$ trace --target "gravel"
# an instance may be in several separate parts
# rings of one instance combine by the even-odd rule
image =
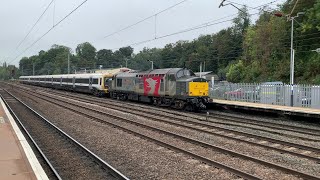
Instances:
[[[61,128],[86,146],[121,172],[122,172],[131,179],[238,179],[238,177],[222,169],[218,169],[204,164],[189,157],[179,153],[174,152],[151,142],[142,139],[109,126],[96,122],[72,112],[66,110],[58,106],[41,101],[39,103],[33,104],[29,99],[24,97],[23,99],[39,110],[43,114]]]
[[[245,143],[241,143],[232,140],[211,135],[206,133],[202,133],[162,123],[151,121],[147,119],[127,113],[116,111],[98,106],[94,107],[108,112],[114,114],[130,118],[140,122],[174,132],[219,146],[244,154],[251,155],[267,161],[276,163],[287,167],[319,176],[320,169],[318,164],[305,159],[286,154],[281,154],[275,151],[271,151],[265,148],[249,146]],[[268,168],[258,164],[250,162],[221,153],[216,152],[203,147],[199,147],[189,143],[184,143],[179,140],[174,140],[170,137],[164,136],[151,131],[148,131],[140,127],[135,127],[130,124],[122,123],[123,125],[147,134],[152,135],[169,143],[178,144],[203,155],[238,168],[257,175],[261,177],[270,178],[292,179],[297,177],[285,174],[283,172]],[[122,135],[117,135],[113,138],[128,136],[124,144],[120,143],[112,147],[117,149],[119,144],[126,148],[128,142],[132,142],[149,145],[143,145],[143,150],[147,149],[155,154],[155,155],[147,153],[144,157],[148,157],[147,162],[154,158],[157,160],[162,159],[156,155],[163,153],[170,154],[169,159],[173,161],[172,157],[177,158],[187,164],[186,167],[189,173],[190,164],[198,168],[197,172],[204,169],[209,170],[209,177],[211,173],[220,175],[219,179],[227,177],[226,179],[233,179],[237,177],[221,169],[217,169],[192,159],[179,153],[177,153],[147,141],[118,130],[111,127],[112,135],[109,132],[107,136],[112,136],[118,132]],[[260,135],[267,137],[271,137],[282,140],[288,140],[296,143],[319,147],[319,142],[307,142],[302,138],[312,138],[306,135],[289,131],[283,133],[282,131],[265,128],[254,125],[246,125],[246,128],[240,127],[236,127],[237,123],[231,123],[227,125],[218,124],[222,120],[213,120],[217,122],[206,122],[219,127],[228,128]],[[80,116],[75,120],[69,123],[67,129],[71,131],[76,130],[76,137],[80,139],[84,138],[85,142],[96,148],[100,152],[99,143],[106,142],[100,140],[97,135],[98,141],[92,139],[95,134],[91,131],[95,131],[100,128],[108,128],[108,126],[97,123],[98,127],[93,128],[89,128],[89,136],[81,137],[86,130],[82,125],[84,118]],[[46,108],[42,108],[43,113],[48,115],[55,119],[61,115],[65,117],[75,113],[63,113],[52,115],[52,112],[45,112]],[[194,120],[194,117],[200,118],[197,115],[181,112],[183,116],[189,115],[188,120]],[[186,176],[178,176],[174,173],[163,171],[164,174],[171,174],[170,178],[176,179],[176,177],[188,177]],[[136,107],[143,107],[146,105],[131,105],[124,102],[123,109],[127,106]],[[163,110],[156,110],[160,114],[167,114],[172,111],[167,109]],[[206,179],[208,176],[189,176],[193,178]],[[127,164],[122,161],[118,162],[116,158],[120,168]],[[57,123],[61,123],[60,126],[66,126],[66,122],[57,120]],[[30,100],[30,104],[36,104],[37,99]],[[176,168],[170,166],[165,163],[171,171]],[[125,166],[124,169],[128,170],[133,170],[133,166],[129,168]],[[127,156],[116,155],[115,157],[127,158]],[[154,179],[160,176],[145,176]],[[77,123],[76,127],[73,127],[76,120],[82,123]],[[176,159],[173,164],[181,166],[181,162],[175,163]],[[153,111],[153,107],[149,108],[145,111]],[[266,132],[263,130],[274,131],[275,133]],[[110,156],[115,156],[114,152],[110,152]],[[140,153],[141,149],[132,152]],[[186,171],[180,168],[177,172]],[[41,101],[38,104],[48,104]],[[90,125],[96,123],[91,120]],[[167,176],[162,176],[162,178],[167,179]],[[113,101],[115,103],[121,103],[123,102]],[[106,118],[106,116],[100,115],[96,115]],[[262,128],[258,130],[256,130],[252,128]],[[154,146],[149,149],[150,144]],[[119,152],[123,152],[122,148]],[[155,148],[157,152],[153,152]],[[149,163],[141,163],[144,165]],[[147,171],[151,171],[147,167]],[[176,118],[176,115],[171,116]],[[130,150],[133,145],[130,145]],[[296,149],[291,150],[296,152]],[[262,120],[267,122],[269,120]],[[134,157],[130,156],[129,159]],[[250,137],[248,140],[252,140]],[[150,166],[156,166],[154,164]],[[140,179],[139,175],[137,178]]]

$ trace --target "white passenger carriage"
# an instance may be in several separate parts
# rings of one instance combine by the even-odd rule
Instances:
[[[112,76],[120,72],[124,72],[130,70],[126,68],[116,68],[118,69],[113,69],[102,71],[98,73],[73,74],[51,75],[27,76],[21,76],[19,79],[21,83],[53,88],[69,90],[79,92],[90,93],[99,96],[108,95],[109,91],[108,82],[112,80]]]

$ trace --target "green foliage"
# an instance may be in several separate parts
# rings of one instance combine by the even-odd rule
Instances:
[[[76,47],[76,55],[78,59],[77,64],[78,68],[79,67],[90,69],[94,67],[95,67],[96,63],[95,60],[96,52],[96,48],[89,43],[87,42],[80,44]]]
[[[308,18],[303,24],[303,29],[304,31],[308,31],[308,30],[316,28],[319,32],[320,30],[320,1],[318,0],[316,4],[315,4],[313,8],[309,9],[306,14],[306,15]]]
[[[0,65],[0,80],[4,80],[15,79],[19,77],[20,75],[17,67],[16,67],[12,65],[7,66],[6,62],[5,61],[1,67]]]
[[[231,65],[226,75],[228,81],[238,83],[239,81],[240,83],[243,78],[244,78],[245,74],[245,67],[242,61],[241,60],[234,64],[231,64]]]

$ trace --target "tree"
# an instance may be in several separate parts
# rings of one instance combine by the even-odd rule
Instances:
[[[96,55],[96,48],[89,43],[90,42],[84,42],[86,43],[79,44],[76,48],[76,54],[79,59],[78,60],[77,66],[80,68],[96,68],[96,59],[95,61]]]
[[[111,67],[111,66],[113,59],[113,54],[112,50],[102,49],[98,51],[96,56],[97,60],[97,64],[100,65],[102,65],[104,68]]]
[[[227,76],[227,80],[231,82],[237,83],[242,81],[243,77],[244,79],[245,68],[242,61],[240,61],[242,60],[238,61],[238,63],[234,64],[231,65],[226,75]]]
[[[119,49],[120,53],[126,58],[130,58],[133,52],[133,48],[129,46],[127,47],[123,47]]]

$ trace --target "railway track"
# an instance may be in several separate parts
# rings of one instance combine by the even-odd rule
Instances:
[[[145,113],[145,110],[140,109],[127,107],[123,109],[123,106],[113,103],[112,106],[107,106],[104,101],[99,101],[84,99],[70,95],[60,95],[58,92],[58,95],[68,98],[91,104],[94,102],[103,107],[133,114],[143,117],[147,118],[151,118],[153,120],[194,130],[229,139],[238,141],[272,150],[275,150],[281,153],[285,153],[293,155],[299,157],[306,158],[312,160],[316,162],[320,162],[320,149],[314,147],[293,143],[272,138],[259,135],[253,134],[216,126],[209,124],[202,119],[198,121],[191,121],[182,117],[175,117],[154,112]],[[276,145],[281,145],[281,147],[273,146]]]
[[[26,104],[9,92],[5,90],[0,90],[1,96],[13,116],[31,140],[32,142],[45,160],[53,173],[57,179],[129,179],[122,174],[106,162],[96,155],[83,145],[67,134]]]
[[[92,102],[97,102],[107,104],[111,106],[116,106],[122,109],[124,104],[126,105],[126,109],[131,110],[149,112],[147,113],[156,115],[159,112],[170,114],[176,116],[188,118],[192,114],[194,119],[201,121],[207,120],[213,123],[221,125],[226,125],[236,127],[249,128],[253,130],[262,131],[275,134],[283,135],[308,141],[320,142],[320,130],[318,129],[300,127],[274,122],[267,122],[250,118],[244,118],[242,117],[224,114],[225,115],[218,114],[214,112],[209,112],[216,115],[212,116],[211,114],[208,119],[208,117],[193,113],[187,113],[187,114],[175,111],[170,110],[165,108],[153,107],[147,107],[147,106],[134,103],[128,103],[120,100],[121,104],[116,100],[109,99],[107,100],[90,96],[83,94],[76,93],[76,95],[72,93],[67,93],[54,91],[50,91],[50,93],[57,94],[61,96],[77,98],[79,100],[86,100]],[[290,132],[312,136],[310,137],[302,137],[298,135],[289,135],[284,133],[286,132]],[[254,125],[254,127],[249,127],[246,125]],[[263,129],[260,127],[267,128],[269,129]],[[81,98],[77,97],[81,94]],[[313,138],[318,136],[318,139]],[[153,112],[157,110],[157,113]],[[277,129],[279,131],[273,131]]]
[[[33,94],[29,94],[37,97],[47,101],[56,105],[62,106],[70,110],[78,113],[95,120],[99,122],[108,124],[116,127],[128,132],[144,138],[155,142],[163,146],[168,147],[177,151],[185,153],[211,165],[229,170],[229,171],[238,175],[242,177],[252,179],[259,178],[246,173],[241,171],[240,172],[236,170],[231,167],[227,167],[221,163],[215,162],[207,158],[202,157],[193,153],[161,141],[152,138],[148,136],[148,137],[138,132],[136,132],[118,125],[112,122],[104,121],[106,120],[81,112],[80,108],[91,111],[98,114],[102,114],[134,125],[155,131],[160,132],[158,133],[164,134],[175,137],[188,142],[199,145],[203,147],[208,147],[220,152],[229,154],[229,155],[238,157],[264,165],[273,168],[277,169],[290,174],[294,174],[300,177],[308,179],[318,179],[317,177],[294,170],[265,161],[261,160],[242,154],[232,151],[225,149],[203,142],[187,137],[170,132],[165,130],[150,126],[121,117],[113,115],[107,112],[94,109],[88,107],[88,105],[79,105],[79,103],[73,103],[70,101],[65,99],[65,97],[61,99],[61,98],[54,97],[51,95],[47,94],[48,97],[46,98]],[[67,105],[70,105],[77,108],[72,108]],[[317,158],[313,160],[318,160]],[[66,104],[62,104],[62,102]],[[47,98],[49,97],[52,99]]]

